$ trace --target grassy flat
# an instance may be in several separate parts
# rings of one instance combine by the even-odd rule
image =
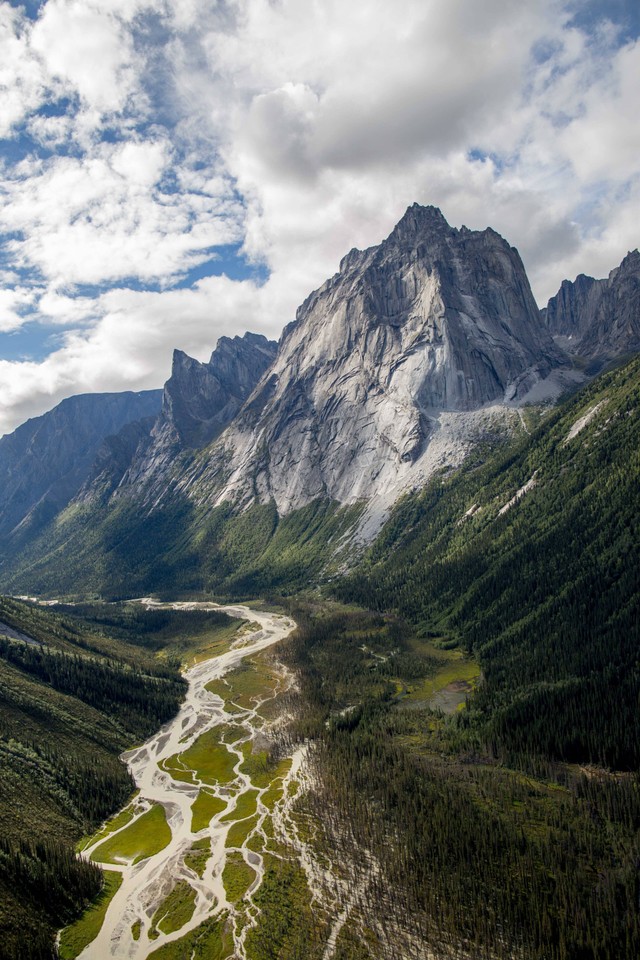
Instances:
[[[175,754],[170,757],[163,760],[159,761],[158,765],[160,769],[169,774],[175,781],[186,782],[191,784],[195,784],[195,780],[193,771],[184,768],[181,754]]]
[[[230,903],[236,903],[243,899],[249,888],[255,879],[256,875],[255,871],[244,860],[241,854],[235,854],[233,853],[228,855],[222,876],[227,898]]]
[[[184,858],[184,862],[187,867],[191,869],[202,879],[207,863],[211,855],[211,839],[207,837],[194,843]]]
[[[407,693],[403,698],[403,702],[414,703],[423,703],[430,706],[439,707],[447,712],[448,699],[455,710],[455,696],[447,697],[444,692],[460,693],[463,702],[466,691],[479,679],[481,671],[477,662],[464,657],[459,650],[448,652],[447,657],[434,675],[407,684]]]
[[[236,808],[221,818],[220,822],[231,822],[241,820],[251,816],[256,812],[257,804],[258,790],[247,790],[238,798]]]
[[[248,836],[258,823],[258,817],[255,816],[249,819],[238,821],[231,826],[228,832],[226,846],[240,848],[243,844]]]
[[[130,862],[136,863],[159,852],[167,846],[171,839],[171,832],[167,824],[164,809],[160,804],[156,804],[125,829],[104,842],[93,854],[93,859],[98,862],[107,863]]]
[[[135,807],[132,803],[108,821],[100,831],[84,843],[84,848],[90,844],[94,844],[117,831],[131,821],[135,814]]]
[[[153,916],[151,929],[167,934],[174,932],[182,928],[191,918],[195,909],[196,891],[185,881],[179,881],[170,893],[158,907]]]
[[[275,804],[282,798],[284,790],[283,789],[282,780],[279,778],[273,782],[269,788],[262,796],[262,801],[269,811],[273,811]]]
[[[246,751],[243,746],[246,758],[241,767],[241,771],[249,776],[253,785],[260,789],[269,787],[275,779],[284,777],[290,768],[292,762],[290,758],[286,758],[274,765],[270,761],[266,751],[251,752],[251,744],[248,744]]]
[[[202,789],[192,804],[192,816],[191,831],[195,833],[208,826],[213,816],[225,809],[226,805],[225,801],[219,798],[214,796],[207,791]]]
[[[181,762],[188,768],[194,771],[195,775],[203,782],[211,785],[219,783],[225,784],[231,782],[235,777],[233,769],[237,761],[237,757],[229,751],[221,740],[222,731],[218,728],[204,732],[194,744],[180,755]]]
[[[187,935],[177,940],[164,945],[149,955],[149,960],[195,960],[225,960],[233,954],[233,942],[229,932],[226,928],[226,914],[219,918],[211,918],[205,921]]]
[[[278,685],[279,678],[277,673],[270,667],[259,656],[242,662],[237,668],[220,679],[212,681],[207,685],[206,689],[218,695],[226,702],[233,702],[246,709],[252,709],[263,699],[273,696]]]
[[[96,938],[102,926],[106,912],[110,902],[122,883],[122,875],[114,871],[104,871],[104,885],[97,897],[77,921],[63,930],[60,937],[59,955],[61,960],[73,960]]]

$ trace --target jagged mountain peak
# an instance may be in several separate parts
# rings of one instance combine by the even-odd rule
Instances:
[[[421,205],[413,202],[407,209],[390,234],[387,240],[395,240],[401,242],[405,242],[409,239],[427,232],[432,235],[435,231],[449,231],[453,229],[448,223],[439,207],[431,205]]]
[[[164,388],[163,413],[164,423],[159,425],[157,432],[167,433],[167,425],[176,434],[179,442],[190,447],[201,447],[212,441],[224,429],[237,413],[275,357],[278,345],[261,335],[247,333],[243,337],[237,336],[231,338],[224,336],[219,339],[208,363],[202,363],[180,350],[174,350],[172,373]]]
[[[631,275],[636,276],[640,275],[640,252],[637,248],[628,252],[621,262],[619,266],[610,271],[608,278],[610,282],[624,275]]]
[[[341,262],[339,271],[309,296],[297,311],[296,321],[285,329],[269,379],[263,379],[249,405],[232,426],[226,460],[234,472],[219,497],[273,499],[282,513],[322,496],[346,503],[399,492],[420,461],[427,471],[447,462],[459,462],[467,441],[441,445],[438,454],[430,459],[443,414],[464,415],[493,403],[518,402],[535,384],[566,361],[543,326],[518,252],[493,230],[475,231],[450,227],[440,209],[413,204],[384,241],[365,250],[353,249]]]
[[[609,359],[640,349],[640,253],[637,249],[628,252],[618,267],[614,268],[605,279],[597,279],[580,273],[574,281],[564,280],[558,292],[541,312],[544,323],[556,341],[570,354],[600,365]]]
[[[183,453],[205,447],[217,438],[235,417],[275,357],[278,345],[259,334],[246,333],[243,337],[220,337],[208,363],[200,361],[179,349],[174,350],[171,376],[164,385],[161,414],[154,420],[130,429],[105,445],[96,460],[91,477],[81,492],[81,499],[88,500],[126,494],[154,500],[166,489],[169,475],[178,470],[178,461]]]

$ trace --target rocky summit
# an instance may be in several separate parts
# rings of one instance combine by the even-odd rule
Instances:
[[[542,314],[547,328],[559,345],[573,356],[602,363],[615,357],[640,350],[640,252],[636,250],[628,253],[619,266],[610,272],[608,278],[598,280],[580,273],[574,282],[564,280],[557,295],[550,299]]]
[[[204,474],[199,466],[184,480],[189,488],[222,501],[274,500],[282,514],[318,498],[330,498],[344,504],[380,496],[393,499],[408,485],[425,478],[434,468],[457,464],[478,435],[509,419],[510,411],[553,372],[568,369],[567,360],[542,323],[518,252],[491,228],[480,232],[450,227],[437,207],[411,206],[388,238],[377,246],[345,255],[338,273],[307,298],[298,311],[296,321],[284,330],[275,362],[224,437],[224,457],[213,456]]]
[[[244,337],[220,338],[208,363],[201,363],[178,350],[174,351],[172,373],[164,388],[161,412],[154,422],[133,428],[128,427],[117,436],[108,438],[99,453],[94,468],[81,493],[81,500],[91,500],[97,495],[126,494],[146,498],[160,495],[174,472],[176,461],[187,451],[203,448],[217,438],[238,413],[265,371],[273,363],[278,345],[260,335],[246,333]]]

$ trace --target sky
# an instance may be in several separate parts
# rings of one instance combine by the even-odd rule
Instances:
[[[452,226],[496,229],[519,249],[540,306],[577,273],[605,277],[638,242],[640,214],[640,3],[636,0],[313,0],[52,0],[11,3],[0,1],[0,435],[74,393],[159,388],[169,375],[173,348],[207,360],[219,336],[255,331],[276,339],[307,295],[335,272],[345,252],[381,242],[412,202],[438,205]]]

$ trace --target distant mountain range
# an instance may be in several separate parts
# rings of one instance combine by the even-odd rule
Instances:
[[[284,538],[279,562],[296,566],[319,557],[342,565],[353,546],[371,540],[401,493],[422,486],[435,471],[456,468],[477,445],[490,446],[519,428],[524,404],[552,401],[610,362],[640,348],[640,254],[634,250],[605,281],[582,276],[565,283],[543,311],[537,309],[519,253],[494,231],[451,228],[437,208],[412,205],[381,245],[345,255],[338,273],[307,298],[277,344],[254,334],[220,340],[207,365],[176,351],[165,392],[74,397],[0,440],[0,534],[0,585],[22,590],[126,589],[111,578],[123,558],[135,566],[135,588],[163,586],[153,562],[162,559],[165,576],[185,589],[213,587],[264,551],[277,535]],[[306,561],[299,554],[301,539],[310,544]]]
[[[130,392],[82,395],[65,399],[47,414],[29,420],[10,434],[0,438],[0,534],[6,535],[21,525],[38,520],[41,524],[54,516],[69,503],[85,480],[98,453],[101,444],[107,436],[118,434],[130,424],[158,414],[163,392],[155,390],[138,393]]]

